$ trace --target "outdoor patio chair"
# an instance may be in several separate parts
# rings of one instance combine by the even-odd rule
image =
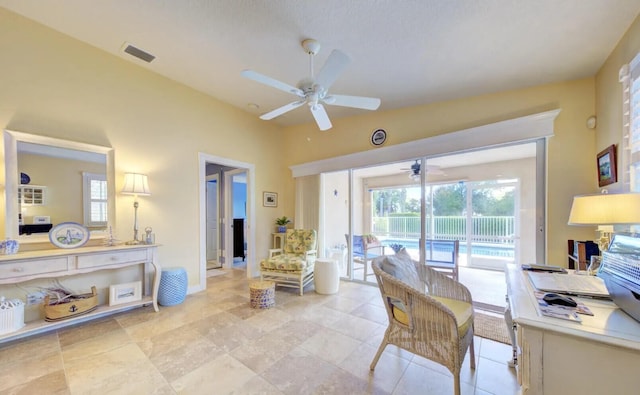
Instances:
[[[455,280],[458,281],[459,242],[458,240],[437,240],[427,239],[425,242],[425,263],[432,268],[446,273]]]
[[[370,261],[375,258],[385,254],[385,246],[373,235],[353,235],[352,252],[354,263],[364,264],[364,276],[363,280],[366,281],[369,275],[368,268]],[[348,234],[344,234],[348,243]]]
[[[313,281],[314,275],[314,266],[317,255],[317,234],[316,230],[310,229],[287,229],[284,248],[270,249],[268,258],[262,260],[260,264],[260,270],[261,280],[269,280],[274,281],[277,285],[286,287],[299,288],[299,292],[302,297],[303,290],[306,285]]]
[[[372,372],[388,343],[443,365],[454,375],[454,394],[460,395],[460,372],[467,350],[470,354],[470,367],[475,370],[475,358],[473,341],[474,333],[474,311],[470,292],[464,285],[429,267],[412,260],[404,249],[394,255],[380,257],[372,260],[372,266],[387,313],[389,323],[379,348],[370,366]]]

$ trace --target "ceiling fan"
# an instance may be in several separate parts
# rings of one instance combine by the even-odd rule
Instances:
[[[415,160],[415,163],[412,164],[410,168],[401,168],[401,170],[407,170],[409,174],[409,178],[415,181],[420,180],[421,169],[421,165],[419,160]],[[444,173],[439,166],[431,166],[427,165],[426,168],[427,173],[441,175],[445,174]]]
[[[298,97],[297,100],[264,114],[259,117],[264,120],[269,120],[301,106],[307,104],[320,130],[329,130],[332,125],[323,104],[371,110],[376,110],[380,104],[380,99],[367,97],[329,94],[328,90],[351,60],[347,55],[338,50],[333,50],[318,75],[314,77],[313,64],[313,58],[320,49],[320,44],[316,40],[308,39],[302,41],[302,46],[310,57],[310,76],[301,80],[295,87],[251,70],[245,70],[241,72],[241,76],[292,94]]]

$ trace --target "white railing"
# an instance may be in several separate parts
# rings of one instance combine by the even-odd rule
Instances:
[[[426,228],[427,238],[446,240],[459,240],[463,243],[467,241],[468,232],[472,242],[510,245],[514,244],[515,224],[515,216],[484,216],[471,218],[471,233],[467,231],[467,217],[461,216],[435,216],[427,221]],[[418,239],[420,235],[420,217],[398,217],[372,217],[372,233],[380,237],[396,239]]]

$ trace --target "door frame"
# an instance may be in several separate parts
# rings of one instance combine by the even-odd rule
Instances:
[[[256,237],[255,230],[253,226],[255,222],[255,183],[255,164],[199,152],[198,157],[199,213],[199,242],[200,280],[197,291],[206,290],[206,167],[207,163],[213,163],[246,170],[247,176],[247,220],[246,224],[247,230],[247,278],[252,278],[255,270],[254,257],[254,248],[256,241]],[[227,218],[221,218],[221,225],[222,232],[226,232],[226,228]],[[227,262],[223,262],[223,267],[226,267]],[[229,202],[222,203],[226,206]],[[226,250],[224,254],[226,258]],[[226,207],[224,211],[226,214]]]

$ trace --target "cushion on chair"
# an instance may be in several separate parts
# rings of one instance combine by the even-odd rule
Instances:
[[[287,254],[304,255],[307,251],[316,250],[316,231],[312,229],[287,229],[286,238],[284,249],[284,253]]]
[[[394,255],[385,256],[385,257],[381,264],[382,270],[418,290],[424,291],[424,286],[419,277],[416,269],[411,257],[404,247],[399,252]]]
[[[432,297],[444,305],[452,311],[456,318],[458,326],[458,330],[460,334],[465,334],[472,321],[473,308],[471,304],[469,303],[453,299],[438,297]],[[392,308],[394,318],[405,325],[409,325],[409,319],[404,305],[400,302],[392,302],[393,307]]]
[[[282,255],[277,255],[271,258],[262,260],[260,264],[261,268],[267,270],[291,271],[298,272],[303,271],[310,263],[305,260],[301,257],[297,255],[281,254]]]

